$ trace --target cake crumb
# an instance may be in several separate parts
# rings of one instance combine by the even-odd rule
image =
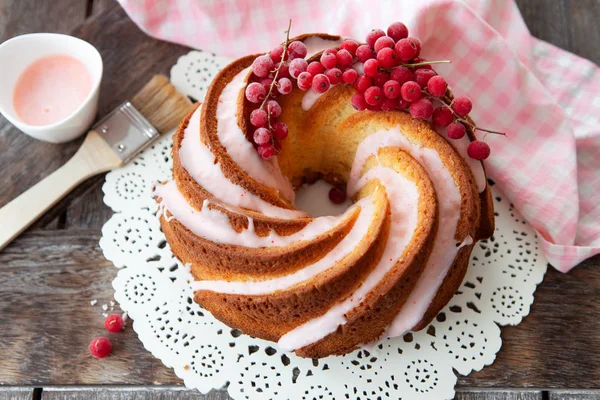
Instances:
[[[102,310],[106,311],[108,310],[108,306],[107,304],[103,304],[102,306]]]
[[[90,301],[90,305],[93,306],[97,304],[97,300],[95,299]]]
[[[108,317],[108,314],[106,313],[102,313],[103,317],[106,318]]]

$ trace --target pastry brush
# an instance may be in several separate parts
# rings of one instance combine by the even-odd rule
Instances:
[[[122,166],[130,160],[140,151],[152,143],[162,132],[166,132],[176,127],[179,122],[191,110],[192,104],[186,97],[178,92],[166,77],[158,75],[153,77],[140,92],[98,122],[88,133],[83,143],[74,156],[61,167],[0,209],[0,250],[3,248],[80,183],[93,176]]]

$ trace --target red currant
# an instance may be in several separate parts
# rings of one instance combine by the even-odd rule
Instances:
[[[372,86],[373,82],[371,78],[366,76],[367,75],[359,75],[357,80],[354,85],[354,88],[360,93],[364,93],[368,88]]]
[[[278,78],[287,77],[289,78],[290,77],[289,68],[289,64],[285,62],[284,63],[280,65],[279,69]]]
[[[416,82],[412,81],[408,81],[403,84],[401,88],[401,94],[402,98],[408,102],[413,102],[421,98],[421,88]]]
[[[286,124],[282,122],[277,122],[272,125],[273,134],[274,138],[279,141],[285,139],[288,135],[288,128]]]
[[[276,152],[275,148],[270,144],[263,144],[258,146],[257,150],[259,154],[263,159],[267,160],[274,156]]]
[[[366,90],[364,94],[366,103],[373,106],[381,104],[384,98],[383,92],[381,88],[376,86],[372,86]]]
[[[407,37],[408,35],[408,28],[401,22],[395,22],[389,26],[387,30],[387,35],[392,38],[396,42]]]
[[[246,88],[245,93],[246,97],[249,101],[253,103],[257,103],[261,102],[265,99],[267,92],[262,84],[257,82],[251,82]]]
[[[254,131],[253,138],[254,142],[258,145],[268,144],[271,140],[271,135],[268,129],[264,127],[260,127]]]
[[[282,54],[283,56],[284,49],[282,45],[279,45],[272,50],[271,49],[270,56],[274,63],[279,63],[281,60]]]
[[[109,339],[105,337],[99,337],[92,340],[89,346],[89,350],[92,356],[96,358],[100,359],[104,358],[108,356],[112,350],[112,345]]]
[[[401,88],[401,86],[397,81],[393,80],[388,80],[383,86],[384,96],[390,99],[394,99],[400,96]]]
[[[281,107],[277,101],[273,100],[268,100],[265,105],[266,111],[270,114],[270,118],[273,119],[278,118],[281,114],[282,110]]]
[[[250,117],[250,121],[253,126],[258,127],[262,127],[266,125],[267,123],[267,114],[264,110],[260,109],[256,109],[251,112]]]
[[[115,314],[111,314],[105,319],[104,323],[105,329],[109,332],[115,333],[118,332],[122,331],[124,327],[124,322],[121,316],[122,315]]]
[[[404,110],[410,107],[410,103],[405,100],[400,96],[398,99],[398,107],[396,107],[400,110]]]
[[[358,60],[359,61],[364,63],[364,62],[375,57],[375,55],[372,49],[367,45],[360,45],[357,49],[355,53]]]
[[[302,58],[306,57],[307,53],[307,48],[305,44],[303,42],[299,41],[292,41],[288,46],[288,50],[289,58],[291,59]]]
[[[359,46],[358,42],[352,39],[346,39],[341,43],[340,48],[341,49],[347,50],[351,55],[355,55],[356,51]]]
[[[321,56],[320,61],[324,68],[333,68],[336,66],[337,62],[337,58],[335,53],[331,52],[331,50],[326,50]]]
[[[383,87],[386,82],[390,79],[390,75],[386,72],[383,71],[379,71],[373,79],[373,81],[376,86]]]
[[[472,103],[470,99],[466,96],[456,96],[452,102],[451,106],[453,111],[460,117],[464,117],[469,114],[472,108]]]
[[[377,75],[379,66],[380,64],[378,60],[374,59],[368,59],[364,64],[364,74],[369,77],[374,77]]]
[[[428,98],[422,98],[412,103],[411,104],[409,110],[412,117],[417,119],[421,119],[425,120],[431,118],[433,111],[433,104]]]
[[[418,83],[421,88],[426,88],[428,83],[430,79],[436,75],[436,74],[433,70],[429,69],[419,69],[414,72],[414,81]]]
[[[352,84],[356,81],[358,77],[358,73],[353,69],[349,69],[342,73],[342,78],[345,84]]]
[[[408,81],[413,80],[413,73],[407,68],[403,66],[401,66],[391,70],[390,78],[396,81],[401,85]]]
[[[367,104],[365,100],[364,95],[363,93],[356,93],[352,96],[351,100],[351,104],[356,110],[361,111],[366,109],[367,108]]]
[[[384,111],[392,111],[396,109],[397,105],[398,104],[396,100],[388,98],[386,98],[381,104],[381,109]]]
[[[305,72],[307,69],[308,64],[306,60],[302,58],[299,58],[292,60],[289,65],[289,70],[290,74],[293,78],[297,78],[298,77],[300,73]]]
[[[479,160],[483,160],[489,157],[491,151],[489,146],[487,143],[477,140],[475,140],[468,145],[467,152],[468,156],[474,159]]]
[[[382,68],[391,68],[397,66],[399,63],[398,55],[392,48],[386,47],[382,49],[377,53],[377,59],[379,63]]]
[[[367,34],[366,41],[368,46],[372,48],[374,48],[375,43],[380,37],[385,36],[385,32],[383,30],[379,29],[373,29]]]
[[[278,88],[279,93],[284,94],[289,94],[292,90],[293,86],[291,80],[288,78],[282,78],[278,80],[277,90]]]
[[[311,88],[312,84],[313,77],[311,73],[307,72],[302,72],[298,77],[297,82],[298,86],[301,90],[305,91]]]
[[[324,93],[328,90],[330,86],[330,82],[328,77],[324,74],[318,74],[313,78],[312,83],[312,89],[316,91],[318,93]]]
[[[390,48],[393,49],[395,44],[394,40],[388,36],[383,36],[379,38],[378,38],[374,45],[374,49],[376,53],[379,53],[382,49],[386,48]]]
[[[444,106],[440,106],[435,109],[432,116],[432,121],[434,125],[441,127],[447,127],[455,119],[450,109]]]
[[[432,76],[427,83],[427,89],[430,94],[435,97],[443,97],[446,92],[447,88],[447,84],[444,78],[440,76]],[[421,71],[420,69],[416,72]]]
[[[274,63],[270,56],[266,55],[258,56],[254,61],[252,65],[252,72],[257,76],[261,78],[267,77],[274,68]]]
[[[341,82],[342,80],[342,73],[340,69],[336,68],[331,68],[333,69],[328,69],[325,74],[328,77],[331,84],[337,84]]]
[[[416,57],[418,57],[420,53],[421,49],[421,42],[415,37],[408,37],[408,40],[410,40],[414,46],[416,50],[415,58]]]
[[[272,82],[273,84],[273,79],[271,78],[265,78],[261,80],[260,81],[260,82],[263,86],[265,89],[266,93],[268,93],[270,89]]]
[[[347,50],[343,49],[341,49],[336,53],[337,63],[338,65],[343,67],[348,66],[352,64],[353,58],[352,54]]]
[[[329,200],[335,204],[342,204],[346,199],[346,194],[342,189],[337,187],[334,187],[330,189],[329,194]]]
[[[308,65],[306,71],[310,73],[313,77],[319,74],[324,73],[325,69],[325,68],[321,63],[317,61],[314,61],[309,64]]]
[[[405,38],[398,41],[395,45],[395,50],[400,60],[404,61],[408,61],[412,59],[416,56],[417,52],[416,45],[408,39]]]
[[[447,128],[447,136],[452,139],[460,139],[464,137],[466,133],[466,130],[464,125],[460,123],[456,122],[452,123],[450,123]]]

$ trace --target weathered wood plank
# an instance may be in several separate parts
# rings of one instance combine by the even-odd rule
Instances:
[[[598,23],[600,16],[600,3],[596,0],[516,0],[519,8],[530,30],[533,35],[567,50],[600,64],[600,53],[597,45],[600,41],[600,27]]]
[[[110,335],[114,345],[114,353],[105,360],[96,360],[87,354],[87,346],[93,337],[105,334],[100,306],[113,298],[111,283],[117,271],[103,256],[98,246],[99,233],[89,230],[69,230],[28,232],[0,253],[0,322],[3,330],[0,341],[0,385],[74,385],[129,384],[133,385],[180,384],[180,380],[146,350],[130,327],[123,333]],[[509,388],[535,387],[564,388],[600,388],[600,371],[597,358],[600,353],[600,304],[596,300],[600,295],[600,256],[580,265],[568,275],[550,271],[544,284],[539,287],[531,315],[519,326],[502,328],[504,344],[494,364],[459,380],[459,387],[486,387]],[[99,304],[92,308],[88,302],[96,298]]]
[[[542,391],[495,390],[466,389],[462,389],[457,391],[455,398],[455,400],[542,400],[543,398]]]
[[[0,400],[35,400],[33,396],[34,392],[34,388],[10,387],[0,387]]]
[[[600,390],[588,391],[564,391],[558,390],[556,391],[551,391],[549,394],[549,400],[596,400],[600,399]]]
[[[181,387],[171,387],[165,388],[161,387],[147,388],[146,387],[110,388],[103,387],[99,388],[79,388],[75,389],[66,387],[67,388],[45,388],[42,393],[41,400],[70,400],[75,398],[85,400],[189,400],[227,400],[231,399],[225,391],[212,391],[203,396],[197,391],[191,390]]]
[[[115,6],[116,0],[93,0],[90,12],[90,16],[93,16],[99,14],[105,10],[107,9]]]

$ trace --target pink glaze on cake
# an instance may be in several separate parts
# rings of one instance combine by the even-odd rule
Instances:
[[[13,106],[17,115],[24,123],[35,126],[41,126],[54,124],[68,117],[78,109],[92,90],[92,78],[90,73],[82,62],[71,56],[62,54],[43,57],[36,61],[23,71],[17,81],[13,94]]]

